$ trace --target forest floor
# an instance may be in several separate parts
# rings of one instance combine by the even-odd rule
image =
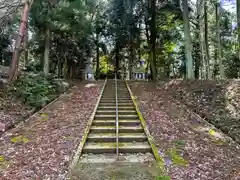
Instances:
[[[23,180],[42,179],[65,179],[67,175],[70,162],[73,155],[81,139],[88,121],[95,106],[103,84],[103,80],[89,87],[87,82],[83,82],[72,88],[68,92],[64,94],[55,102],[39,113],[33,116],[26,122],[16,127],[5,132],[0,139],[0,179],[2,180],[25,179]]]
[[[168,173],[171,177],[172,180],[190,180],[194,179],[209,180],[240,180],[240,146],[197,114],[190,108],[183,103],[184,102],[188,102],[187,96],[182,96],[183,102],[181,102],[172,97],[173,93],[182,90],[187,90],[191,95],[192,92],[189,86],[176,84],[175,86],[170,87],[171,82],[159,82],[158,85],[148,82],[129,82],[131,88],[134,95],[147,122],[147,126],[154,140],[159,152],[164,159]],[[199,97],[191,96],[194,105],[197,110],[199,103],[202,108],[207,108],[205,112],[210,114],[219,108],[210,106],[206,107],[202,102],[208,101],[213,102],[214,97],[218,95],[210,83],[204,85],[209,87],[211,93],[204,100],[202,96]],[[200,90],[201,85],[196,86],[199,82],[194,84],[193,86]],[[225,83],[221,86],[224,87]]]
[[[209,122],[213,124],[218,128],[222,130],[226,134],[227,134],[233,139],[240,144],[240,89],[240,80],[209,81],[188,81],[176,80],[172,80],[167,82],[159,82],[157,86],[166,89],[165,93],[168,94],[176,99],[198,114]]]

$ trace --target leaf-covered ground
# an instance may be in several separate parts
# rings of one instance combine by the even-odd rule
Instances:
[[[34,111],[34,108],[24,104],[19,100],[11,96],[9,96],[3,86],[0,85],[0,135],[7,129],[9,128],[18,122],[27,117]]]
[[[100,93],[103,82],[99,82],[93,86],[86,86],[87,82],[80,84],[61,96],[59,100],[52,104],[42,112],[32,117],[22,125],[6,132],[2,136],[0,140],[0,180],[16,180],[20,179],[24,180],[41,179],[41,180],[48,179],[65,179],[71,159],[81,139],[88,121],[97,101],[97,99]]]
[[[144,116],[147,122],[148,128],[157,146],[159,152],[165,161],[166,169],[172,180],[234,180],[240,180],[240,149],[239,145],[220,132],[199,116],[193,112],[184,105],[170,96],[162,89],[154,84],[146,82],[129,82],[130,86]]]
[[[230,136],[236,141],[240,144],[240,84],[240,80],[211,81],[189,81],[177,80],[173,80],[168,82],[162,83],[160,81],[159,85],[165,89],[167,94],[169,94],[178,100],[186,105],[192,110],[213,124],[224,132]]]

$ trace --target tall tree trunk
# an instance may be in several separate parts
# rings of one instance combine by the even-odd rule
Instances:
[[[97,31],[96,38],[96,80],[98,80],[100,76],[100,62],[99,47],[99,34]]]
[[[152,76],[152,80],[155,81],[157,80],[157,76],[156,59],[156,0],[151,0],[150,11],[151,16],[150,29],[150,41],[151,49],[150,47],[151,55],[151,66]]]
[[[237,19],[238,33],[238,59],[240,62],[240,0],[236,0],[237,2],[236,1],[237,7],[236,6],[237,11]],[[240,72],[238,72],[238,78],[240,76]]]
[[[134,55],[134,51],[133,46],[131,41],[130,50],[130,54],[129,69],[129,79],[131,80],[133,76],[133,67]]]
[[[217,64],[218,62],[219,66],[220,78],[223,79],[224,77],[224,70],[222,62],[221,51],[221,46],[220,31],[220,19],[219,21],[220,13],[220,3],[221,2],[217,1],[215,9],[216,11],[216,38],[217,42],[216,51],[216,55],[217,63],[214,64]]]
[[[24,36],[25,28],[26,30],[26,25],[28,20],[28,16],[30,7],[30,2],[28,1],[26,1],[24,7],[23,14],[22,12],[21,22],[18,35],[16,40],[15,47],[12,57],[11,66],[9,72],[9,81],[14,80],[16,76],[16,72],[18,67],[20,52],[20,47]]]
[[[64,58],[63,69],[63,74],[64,78],[69,78],[68,69],[69,64],[68,61],[67,57],[67,53],[65,50],[64,54]]]
[[[189,79],[194,79],[193,65],[192,54],[192,50],[191,37],[190,32],[189,15],[188,4],[188,0],[182,0],[183,6],[183,14],[184,30],[185,48],[186,64],[186,68],[187,76],[185,76]]]
[[[197,31],[198,31],[200,32],[196,34],[196,39],[200,41],[197,42],[196,52],[197,56],[195,60],[195,68],[194,75],[196,79],[199,79],[200,75],[200,69],[202,56],[201,47],[201,42],[200,27],[201,11],[201,7],[200,0],[197,0],[196,4],[197,8],[197,23],[196,27]],[[197,50],[199,49],[200,51]]]
[[[62,75],[62,63],[60,59],[58,57],[57,60],[57,65],[58,73],[58,77],[59,79]]]
[[[149,13],[147,13],[144,18],[145,26],[145,33],[147,40],[149,52],[148,53],[148,65],[147,72],[148,80],[152,79],[152,74],[151,63],[151,45],[149,31],[149,25],[148,21],[149,17]],[[149,4],[146,9],[147,12],[149,12]],[[151,73],[149,74],[148,75],[149,69],[149,64],[150,66],[150,71]]]
[[[204,46],[205,48],[204,37],[204,28],[203,11],[203,2],[202,0],[198,0],[197,3],[197,11],[198,11],[197,13],[199,17],[199,36],[200,50],[201,48],[200,52],[201,62],[200,60],[200,65],[201,71],[200,69],[201,74],[200,72],[201,76],[200,74],[201,79],[205,79],[205,74],[206,74],[204,70],[205,66],[204,67],[205,63],[204,64],[205,60],[205,50]]]
[[[115,73],[118,73],[119,69],[119,65],[120,61],[119,57],[120,49],[118,42],[116,42],[116,46],[115,53],[116,57],[115,55],[116,60],[115,71]]]
[[[208,36],[208,14],[207,10],[208,12],[207,0],[204,0],[204,16],[205,32],[205,50],[206,54],[205,59],[205,63],[206,71],[207,79],[211,79],[210,70],[210,66],[209,59],[210,61],[209,55],[209,51]]]
[[[26,29],[25,34],[26,34],[24,40],[24,58],[25,68],[28,62],[28,25],[26,25]]]
[[[48,28],[46,28],[45,37],[45,44],[44,59],[44,66],[43,70],[45,75],[48,75],[49,73],[49,60],[50,44],[50,29]]]
[[[133,32],[134,34],[133,30],[133,26],[132,28],[134,22],[133,21],[133,5],[134,5],[132,0],[130,1],[129,2],[129,16],[128,14],[129,18],[128,23],[129,39],[129,48],[130,52],[129,65],[129,78],[131,81],[133,74],[133,70],[134,54],[134,43]]]
[[[200,73],[200,67],[201,63],[200,65],[201,59],[199,55],[199,57],[197,56],[195,61],[195,65],[194,76],[196,79],[199,79],[199,73],[200,75],[199,71]]]
[[[142,21],[140,18],[140,22],[138,27],[139,31],[138,35],[137,36],[137,42],[138,52],[137,50],[138,55],[138,59],[140,62],[141,58],[141,27]]]

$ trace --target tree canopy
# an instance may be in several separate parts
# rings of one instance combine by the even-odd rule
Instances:
[[[83,72],[89,61],[93,66],[97,80],[102,73],[107,73],[102,68],[101,61],[107,57],[108,61],[104,62],[114,66],[116,71],[121,70],[128,78],[132,78],[134,70],[142,60],[147,64],[145,72],[151,75],[150,78],[154,80],[167,77],[179,77],[208,79],[223,78],[236,78],[240,76],[239,41],[239,11],[234,1],[226,0],[222,1],[190,0],[163,0],[159,1],[153,0],[39,0],[25,2],[30,3],[27,23],[19,48],[19,55],[17,63],[17,67],[26,71],[42,71],[46,74],[54,74],[60,77],[73,78],[83,78]],[[11,54],[14,49],[21,17],[24,10],[24,3],[17,1],[2,1],[0,7],[2,14],[1,19],[0,52],[2,65],[9,66],[11,61]],[[234,7],[234,10],[229,7]]]

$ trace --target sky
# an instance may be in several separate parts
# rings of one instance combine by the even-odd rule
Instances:
[[[221,4],[222,7],[227,10],[232,12],[236,12],[236,0],[220,0]],[[190,0],[195,3],[196,3],[197,0]]]
[[[236,0],[221,0],[221,5],[226,9],[232,12],[236,12]]]

